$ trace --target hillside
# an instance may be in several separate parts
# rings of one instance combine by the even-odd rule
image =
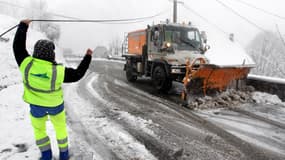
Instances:
[[[33,131],[30,123],[29,114],[29,108],[28,104],[24,103],[22,99],[23,90],[21,76],[16,62],[13,54],[13,50],[12,46],[15,30],[5,35],[5,39],[9,39],[9,42],[0,41],[1,58],[0,59],[0,127],[0,160],[9,159],[13,160],[34,159],[38,159],[39,155],[39,151],[34,143]],[[34,44],[38,39],[46,38],[43,34],[34,30],[30,28],[28,32],[27,41],[27,49],[30,54],[32,53]],[[13,26],[19,23],[19,21],[11,17],[0,14],[0,31],[1,33]],[[57,60],[64,62],[61,54],[57,54]],[[48,133],[50,133],[53,127],[48,123]],[[60,53],[60,49],[55,51]]]
[[[257,35],[251,42],[247,47],[247,51],[249,55],[251,55],[256,62],[256,68],[252,70],[252,74],[263,75],[273,77],[285,78],[285,67],[283,63],[284,63],[285,59],[285,47],[280,38],[278,34],[271,32],[262,32]]]

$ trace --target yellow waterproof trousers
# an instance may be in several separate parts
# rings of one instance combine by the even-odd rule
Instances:
[[[68,150],[68,140],[67,138],[68,136],[66,124],[66,119],[65,110],[63,110],[63,111],[55,115],[46,115],[42,117],[38,118],[31,115],[30,114],[31,122],[33,127],[35,139],[36,139],[36,143],[42,153],[43,152],[51,149],[50,140],[46,132],[46,123],[48,119],[49,118],[53,125],[56,135],[58,145],[60,152],[64,152]]]

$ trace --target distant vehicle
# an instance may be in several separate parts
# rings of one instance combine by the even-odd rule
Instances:
[[[107,59],[112,59],[112,55],[109,54],[107,57]]]
[[[178,24],[164,24],[159,24],[147,27],[146,29],[129,32],[127,36],[127,52],[123,56],[126,60],[125,68],[127,81],[135,82],[139,76],[151,77],[155,87],[157,90],[166,92],[171,89],[173,81],[184,83],[185,89],[182,94],[182,98],[185,99],[187,94],[190,90],[201,91],[206,94],[207,90],[212,89],[223,90],[234,80],[245,78],[249,72],[250,68],[245,66],[229,67],[220,67],[209,63],[208,59],[203,54],[211,47],[205,43],[207,43],[207,37],[204,31],[200,32],[196,27],[190,25]]]

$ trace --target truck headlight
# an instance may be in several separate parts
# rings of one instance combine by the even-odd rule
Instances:
[[[167,48],[170,48],[171,47],[171,43],[169,42],[167,42],[166,45]]]
[[[181,73],[181,69],[179,69],[173,68],[172,70],[171,68],[171,73]]]

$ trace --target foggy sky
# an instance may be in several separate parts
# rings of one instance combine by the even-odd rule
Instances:
[[[140,17],[153,15],[168,9],[169,11],[160,16],[155,18],[154,21],[156,23],[163,21],[167,18],[172,19],[172,2],[169,0],[106,0],[102,1],[96,0],[84,0],[84,2],[79,0],[72,1],[64,0],[59,1],[53,0],[48,1],[49,6],[52,11],[67,15],[78,17],[85,19],[104,19]],[[72,46],[77,49],[89,47],[96,45],[108,45],[108,42],[116,37],[123,39],[124,32],[128,32],[133,30],[145,28],[147,24],[152,24],[153,20],[150,20],[136,24],[118,25],[88,24],[66,24],[62,25],[63,33],[60,43],[65,46]],[[214,0],[183,0],[183,2],[207,19],[221,28],[228,33],[234,33],[244,47],[260,30],[251,25],[222,6]],[[225,3],[230,6],[241,14],[260,26],[267,30],[277,31],[275,25],[278,24],[281,30],[285,32],[285,21],[265,14],[257,10],[248,7],[234,0],[221,0]],[[284,4],[285,4],[283,0],[273,0],[269,1],[265,0],[245,0],[245,1],[263,9],[273,12],[282,16],[285,15]],[[186,22],[190,21],[202,30],[204,26],[209,24],[186,9],[180,4],[178,7],[178,22]]]
[[[172,2],[169,0],[88,0],[47,0],[48,6],[48,11],[69,16],[77,17],[83,19],[114,19],[142,17],[154,15],[160,12],[165,11],[162,15],[151,20],[149,20],[135,24],[113,25],[88,23],[76,24],[72,23],[61,24],[62,33],[60,41],[60,45],[64,48],[71,48],[76,52],[81,52],[89,47],[94,48],[98,45],[107,45],[113,39],[117,37],[123,40],[124,34],[126,32],[145,28],[147,24],[157,23],[166,19],[172,19]],[[248,23],[225,8],[214,0],[181,0],[190,7],[226,32],[235,34],[236,39],[238,39],[242,46],[246,46],[249,41],[254,38],[257,33],[261,31]],[[278,24],[283,35],[285,35],[285,21],[275,17],[268,15],[239,3],[238,0],[220,0],[231,7],[247,18],[263,28],[269,30],[276,32],[276,24]],[[258,7],[285,17],[284,0],[243,0]],[[187,10],[180,3],[178,6],[178,22],[186,22],[190,21],[201,30],[203,30],[211,25]],[[20,0],[22,2],[28,0]]]

